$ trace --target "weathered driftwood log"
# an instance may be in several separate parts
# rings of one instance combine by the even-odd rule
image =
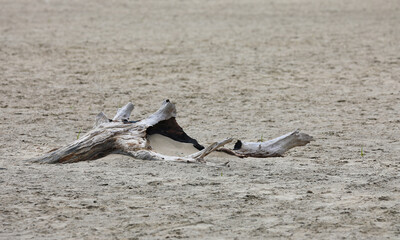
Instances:
[[[94,160],[112,154],[121,154],[144,160],[154,160],[171,161],[193,163],[201,163],[205,162],[204,157],[214,151],[221,151],[239,157],[271,157],[280,156],[285,152],[290,149],[297,146],[303,146],[313,140],[311,136],[297,131],[292,132],[272,140],[264,142],[243,142],[238,140],[233,149],[223,148],[224,145],[233,141],[231,138],[216,142],[205,148],[194,139],[188,136],[178,124],[175,119],[176,115],[176,110],[175,105],[168,100],[165,100],[160,109],[146,119],[139,121],[128,121],[134,106],[131,102],[118,110],[116,115],[111,119],[107,118],[105,114],[101,112],[96,117],[93,129],[77,140],[65,146],[50,152],[38,158],[30,159],[31,162],[50,163],[71,163],[81,161]],[[190,143],[200,151],[184,157],[174,156],[167,156],[153,151],[147,138],[150,134],[161,134],[177,141]]]

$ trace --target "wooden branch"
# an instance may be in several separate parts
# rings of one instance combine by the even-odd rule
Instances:
[[[68,163],[81,161],[86,160],[94,160],[108,155],[112,153],[115,149],[114,145],[115,141],[115,137],[110,131],[106,131],[102,128],[96,128],[83,136],[79,139],[64,147],[60,148],[48,153],[43,156],[37,158],[31,159],[32,162],[51,163]]]
[[[131,113],[134,107],[134,105],[130,102],[123,107],[119,109],[118,109],[117,113],[112,120],[114,121],[129,120]]]
[[[297,130],[284,135],[268,141],[262,142],[243,142],[239,139],[236,143],[233,150],[223,148],[219,150],[239,157],[253,157],[260,158],[275,157],[279,157],[283,155],[287,151],[292,148],[299,146],[303,146],[313,141],[313,138],[307,134],[301,133]]]
[[[223,148],[224,145],[233,141],[231,138],[218,142],[213,143],[206,148],[200,145],[197,141],[186,134],[176,121],[176,107],[167,98],[158,110],[147,118],[140,121],[128,121],[134,106],[130,103],[119,109],[112,120],[108,119],[106,115],[101,112],[96,116],[95,121],[94,128],[79,139],[63,147],[50,152],[38,158],[30,159],[31,162],[48,163],[69,163],[83,161],[94,160],[112,154],[121,154],[144,160],[154,160],[193,163],[205,163],[205,157],[214,151],[221,151],[239,157],[269,157],[282,156],[283,153],[292,148],[298,146],[303,146],[313,140],[309,135],[295,131],[266,142],[243,142],[238,140],[233,149]],[[153,134],[161,134],[177,141],[191,143],[200,151],[184,157],[174,156],[167,156],[153,151],[149,142],[147,136]]]
[[[95,122],[93,127],[95,128],[101,125],[102,124],[107,123],[111,122],[110,121],[107,117],[103,112],[100,112],[97,116],[96,114]]]
[[[167,100],[165,100],[159,110],[157,111],[147,118],[139,122],[139,124],[140,124],[147,127],[153,126],[162,121],[167,120],[173,117],[176,117],[176,110],[175,105],[170,102],[168,98]]]
[[[212,152],[223,146],[228,143],[233,141],[233,139],[231,138],[224,140],[220,142],[215,142],[208,147],[200,151],[188,156],[190,157],[198,159],[202,159],[206,156],[210,154]]]
[[[129,148],[122,147],[120,150],[114,153],[130,156],[137,159],[148,160],[169,161],[173,162],[196,163],[205,163],[204,157],[208,155],[219,148],[232,141],[234,139],[227,139],[220,142],[216,142],[212,144],[206,148],[200,151],[190,155],[184,157],[174,156],[169,156],[157,153],[150,150],[143,150],[133,151]]]

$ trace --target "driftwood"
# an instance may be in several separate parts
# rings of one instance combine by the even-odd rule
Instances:
[[[219,151],[242,158],[247,157],[258,157],[260,158],[280,156],[288,150],[297,146],[304,146],[314,139],[306,134],[295,131],[269,141],[263,142],[244,142],[237,140],[233,149],[223,148],[224,145],[233,141],[233,137],[212,144],[205,148],[194,139],[188,136],[178,124],[175,119],[176,115],[176,110],[175,105],[168,100],[165,100],[159,110],[145,119],[140,121],[128,121],[134,107],[132,103],[129,103],[117,111],[117,113],[111,120],[102,112],[97,115],[93,129],[77,140],[65,146],[50,152],[38,158],[30,159],[31,162],[48,163],[71,163],[81,161],[93,160],[104,157],[110,154],[121,154],[144,160],[155,160],[170,161],[192,163],[205,163],[204,157],[214,151]],[[200,151],[184,157],[174,156],[167,156],[153,151],[149,142],[147,136],[152,134],[161,134],[177,141],[194,144],[192,145]]]

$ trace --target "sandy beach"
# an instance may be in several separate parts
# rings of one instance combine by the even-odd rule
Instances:
[[[334,239],[400,239],[400,1],[356,0],[317,1],[303,0],[264,1],[260,0],[240,1],[123,1],[0,0],[0,239]],[[73,141],[91,129],[96,115],[102,111],[111,116],[129,101],[134,102],[133,119],[142,119],[157,110],[163,100],[168,98],[176,104],[178,122],[189,135],[205,145],[229,137],[239,138],[246,141],[268,140],[298,129],[313,136],[316,140],[306,146],[292,149],[284,157],[263,159],[253,158],[241,159],[215,154],[206,158],[210,162],[221,163],[230,160],[230,166],[224,168],[193,164],[142,161],[119,155],[111,155],[95,161],[59,165],[34,164],[25,161]],[[169,154],[186,154],[187,149],[159,137],[153,140],[159,151]]]

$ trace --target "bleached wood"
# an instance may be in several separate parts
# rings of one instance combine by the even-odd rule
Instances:
[[[291,132],[284,135],[268,141],[262,142],[242,142],[240,141],[239,145],[241,145],[239,149],[230,150],[236,155],[240,157],[256,157],[260,158],[273,157],[277,157],[281,156],[290,149],[299,146],[303,146],[314,140],[309,134],[301,133],[297,130],[292,132]]]
[[[95,160],[113,153],[117,154],[121,154],[144,160],[154,160],[193,163],[205,163],[204,158],[213,151],[222,151],[238,157],[269,157],[280,156],[285,152],[290,149],[297,146],[303,146],[313,140],[309,135],[295,131],[269,141],[260,143],[252,142],[237,142],[234,149],[223,148],[224,145],[234,140],[230,138],[214,143],[200,151],[185,157],[169,156],[154,152],[151,147],[147,138],[147,130],[152,127],[153,129],[162,127],[169,134],[185,134],[184,140],[198,145],[197,141],[187,136],[175,120],[176,114],[176,110],[175,105],[168,100],[165,100],[160,108],[146,119],[136,122],[129,122],[128,120],[133,109],[133,104],[129,103],[119,110],[111,122],[105,114],[101,112],[96,116],[94,128],[79,139],[65,146],[48,153],[40,157],[32,159],[29,161],[44,163],[69,163],[81,161]]]
[[[77,140],[65,146],[48,153],[43,156],[37,158],[31,159],[32,162],[51,163],[68,163],[81,161],[86,160],[94,160],[108,155],[112,153],[115,149],[116,131],[112,131],[117,124],[115,123],[109,123],[111,124],[103,127],[105,128],[96,128],[87,133]]]
[[[164,121],[162,120],[167,120],[173,117],[176,117],[176,109],[174,104],[169,101],[169,99],[163,101],[162,106],[154,113],[147,118],[139,122],[139,124],[143,125],[148,127],[153,126],[159,122]]]
[[[154,151],[142,149],[137,151],[133,151],[129,149],[122,149],[114,153],[130,156],[137,159],[147,160],[168,161],[174,162],[193,163],[205,163],[204,157],[208,155],[217,149],[232,141],[234,139],[227,139],[220,142],[216,142],[212,144],[208,147],[200,151],[190,155],[184,157],[174,156],[170,156],[154,152]]]
[[[200,162],[200,158],[187,157],[182,159],[163,155],[153,152],[146,137],[146,132],[147,128],[156,124],[159,122],[176,116],[176,112],[175,105],[168,100],[164,100],[160,108],[154,113],[147,118],[141,121],[133,123],[129,123],[118,121],[128,118],[133,108],[133,104],[129,103],[118,111],[112,122],[106,122],[107,117],[102,113],[98,114],[96,118],[95,126],[103,126],[100,128],[95,128],[77,140],[64,147],[55,150],[37,158],[29,160],[33,162],[50,163],[69,163],[81,161],[94,160],[113,153],[129,155],[144,160],[149,160],[152,158],[156,160],[194,162]]]
[[[100,112],[97,116],[96,114],[94,126],[93,127],[95,128],[101,125],[101,124],[108,123],[110,122],[106,115],[102,112]]]
[[[189,157],[195,158],[199,158],[203,159],[204,157],[208,155],[212,152],[217,150],[219,148],[223,146],[228,143],[232,142],[233,140],[233,138],[229,138],[219,142],[215,142],[208,147],[196,153],[189,155]]]
[[[118,109],[117,113],[112,120],[114,121],[125,120],[129,120],[131,113],[134,108],[134,106],[130,101],[129,103],[122,107],[123,108]]]

